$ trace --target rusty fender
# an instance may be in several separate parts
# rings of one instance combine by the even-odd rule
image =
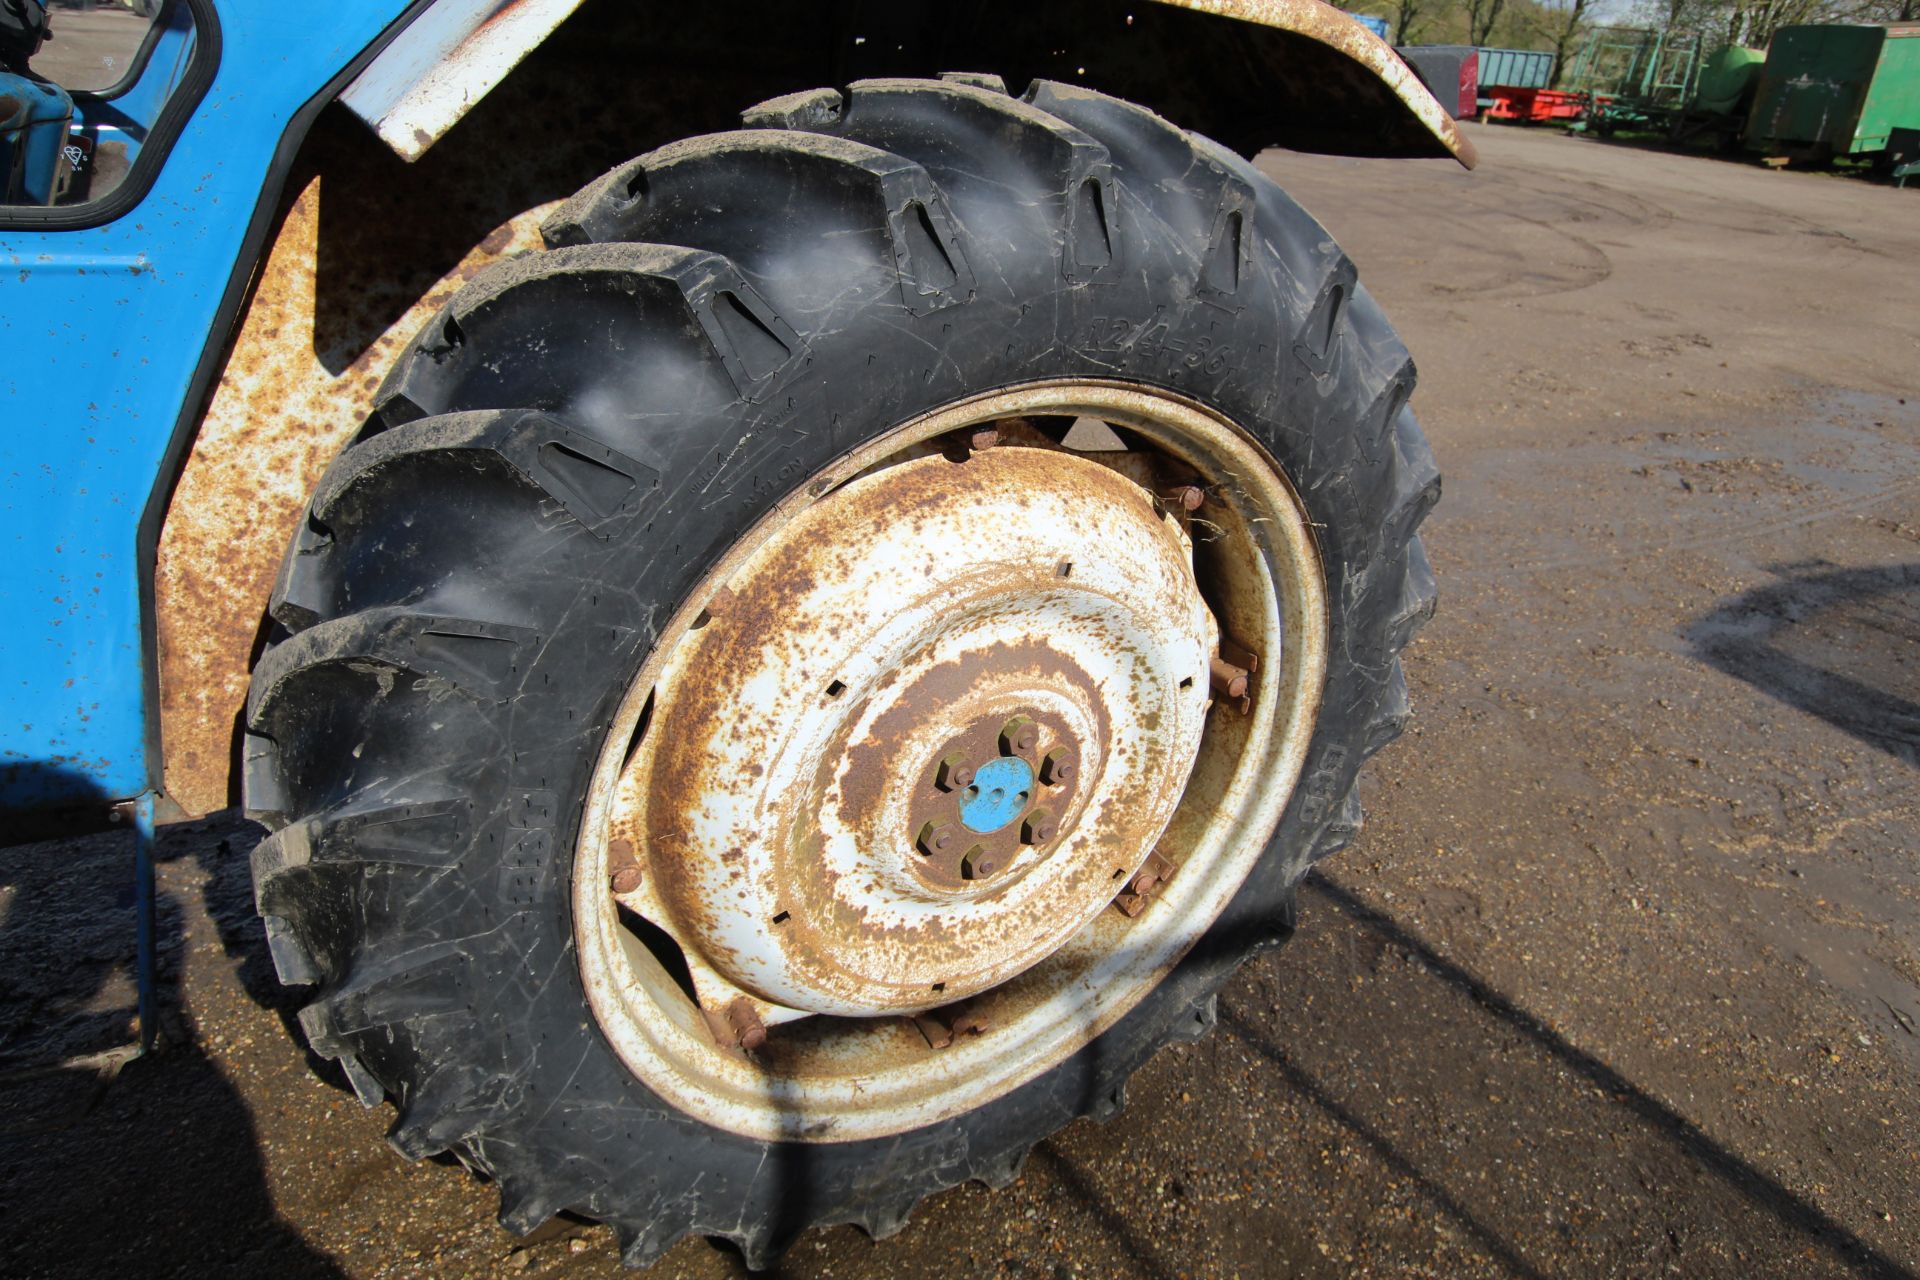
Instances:
[[[545,206],[515,218],[484,237],[453,269],[353,358],[337,366],[316,336],[317,238],[325,181],[317,176],[294,197],[258,278],[255,291],[171,502],[158,547],[155,584],[164,792],[189,815],[210,812],[235,802],[234,745],[251,669],[280,562],[312,492],[333,457],[367,415],[385,370],[409,337],[478,269],[506,254],[539,248],[537,225]]]
[[[1317,0],[1154,0],[1158,3],[1200,13],[1234,19],[1311,42],[1312,49],[1300,49],[1295,59],[1302,64],[1289,77],[1349,113],[1346,121],[1324,128],[1321,139],[1277,134],[1268,141],[1306,150],[1336,152],[1348,149],[1331,144],[1349,137],[1362,144],[1352,148],[1354,154],[1392,154],[1390,138],[1407,148],[1398,154],[1438,154],[1422,150],[1412,135],[1423,129],[1440,150],[1471,170],[1477,163],[1477,152],[1449,115],[1389,45],[1336,8]],[[1364,134],[1372,127],[1380,129],[1380,150],[1364,144]],[[1308,118],[1318,120],[1323,112],[1311,111]]]
[[[1451,155],[1472,169],[1476,154],[1446,112],[1386,43],[1322,0],[1149,0],[1164,8],[1143,10],[1105,0],[1056,0],[1045,7],[980,0],[960,24],[986,36],[928,39],[929,23],[842,0],[836,24],[851,32],[871,28],[873,49],[841,56],[839,70],[811,78],[836,84],[865,75],[931,74],[957,66],[1006,72],[1011,84],[1035,78],[1080,79],[1109,92],[1160,107],[1172,82],[1192,79],[1266,134],[1243,149],[1278,144],[1305,150],[1372,155]],[[341,97],[403,160],[416,161],[557,27],[580,0],[520,0],[490,9],[467,0],[440,0],[367,67]],[[883,48],[907,56],[941,54],[920,67],[875,65],[874,52]],[[745,41],[721,19],[707,44],[732,52]],[[1201,111],[1165,111],[1186,126],[1223,134]],[[667,18],[656,10],[639,36],[650,44]],[[753,0],[733,0],[730,15],[750,22]],[[1250,67],[1255,83],[1222,88],[1216,78],[1243,76]],[[1176,10],[1211,21],[1179,22]]]

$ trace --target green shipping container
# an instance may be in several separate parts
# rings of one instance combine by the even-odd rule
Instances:
[[[1748,122],[1745,138],[1750,149],[1769,150],[1787,146],[1818,147],[1838,156],[1884,151],[1891,128],[1920,126],[1920,21],[1882,25],[1802,25],[1782,28],[1773,38]]]

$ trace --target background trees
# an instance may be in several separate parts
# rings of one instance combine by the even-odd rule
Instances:
[[[1764,48],[1779,27],[1808,22],[1882,22],[1920,19],[1920,0],[1356,0],[1344,7],[1386,18],[1395,44],[1460,44],[1553,50],[1563,66],[1595,27],[1613,25],[1649,28],[1676,34],[1700,34],[1709,50],[1727,42]]]

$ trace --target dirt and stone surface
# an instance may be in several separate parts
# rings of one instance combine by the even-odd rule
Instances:
[[[1418,713],[1410,734],[1369,769],[1366,831],[1307,883],[1298,938],[1229,983],[1210,1039],[1165,1052],[1137,1076],[1120,1120],[1077,1124],[1039,1146],[1011,1190],[963,1186],[924,1203],[902,1235],[877,1244],[850,1227],[810,1233],[779,1268],[790,1277],[1913,1276],[1920,1268],[1920,192],[1538,133],[1473,128],[1483,169],[1272,154],[1262,160],[1347,246],[1423,367],[1420,408],[1448,480],[1427,534],[1443,604],[1407,662]],[[113,834],[0,850],[0,1200],[0,1274],[35,1275],[583,1276],[620,1273],[610,1230],[562,1219],[522,1242],[495,1226],[496,1193],[453,1161],[406,1164],[383,1141],[391,1113],[360,1108],[334,1069],[306,1053],[252,917],[245,858],[259,831],[230,816],[164,832],[161,919],[172,1044],[119,1072],[19,1073],[50,1055],[123,1043],[132,999],[127,842]],[[652,1274],[677,1280],[742,1274],[737,1255],[696,1238],[676,1247]]]

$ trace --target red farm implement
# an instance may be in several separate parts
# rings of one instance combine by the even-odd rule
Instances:
[[[1485,106],[1483,118],[1489,120],[1528,122],[1573,121],[1584,118],[1593,107],[1605,101],[1606,95],[1542,88],[1526,88],[1502,86],[1482,86],[1481,99]]]

